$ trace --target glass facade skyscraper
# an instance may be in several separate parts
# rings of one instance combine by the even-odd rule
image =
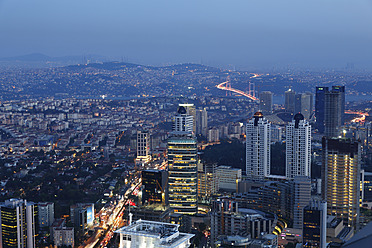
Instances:
[[[328,211],[328,215],[336,216],[343,219],[345,224],[350,227],[354,227],[358,224],[359,214],[360,181],[360,171],[361,149],[360,143],[351,139],[339,138],[331,138],[323,137],[322,144],[323,149],[322,178],[322,198],[327,201]]]
[[[197,142],[195,137],[191,133],[183,132],[174,132],[168,140],[168,165],[169,177],[168,181],[169,189],[169,205],[176,213],[187,214],[197,214]]]
[[[345,86],[332,86],[331,90],[327,87],[316,87],[316,98],[315,109],[316,123],[316,127],[320,133],[324,133],[327,137],[337,137],[339,134],[341,125],[344,125],[345,117]]]
[[[316,127],[320,133],[324,133],[325,127],[324,128],[324,123],[325,109],[324,111],[325,105],[325,93],[329,91],[329,88],[327,87],[316,87],[316,92],[315,107]]]

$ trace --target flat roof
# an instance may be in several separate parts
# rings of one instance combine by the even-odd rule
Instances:
[[[180,244],[189,240],[194,236],[193,234],[181,233],[178,230],[179,224],[173,224],[161,222],[143,220],[139,220],[134,222],[130,225],[122,228],[116,231],[116,233],[134,236],[142,236],[152,238],[159,239],[160,247],[176,247]]]

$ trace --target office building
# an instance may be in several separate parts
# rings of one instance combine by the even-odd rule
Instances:
[[[341,114],[341,125],[344,125],[345,123],[345,86],[332,86],[332,91],[341,93],[340,94],[341,102],[341,110],[340,108]]]
[[[288,179],[292,179],[297,176],[304,176],[311,177],[311,127],[308,121],[304,119],[304,116],[299,113],[294,116],[294,120],[286,126],[286,176]]]
[[[264,91],[259,94],[259,109],[262,113],[267,114],[272,114],[273,104],[273,96],[272,92],[268,91]]]
[[[42,227],[47,227],[52,225],[54,221],[54,203],[50,202],[47,202],[43,203],[38,203],[38,210],[39,226]]]
[[[150,151],[150,133],[147,131],[137,131],[137,152],[136,163],[146,163],[150,162],[151,158]]]
[[[188,132],[193,133],[194,127],[194,118],[192,115],[188,114],[186,108],[183,106],[179,106],[177,113],[174,117],[173,127],[173,131],[180,132]]]
[[[181,107],[184,108],[186,111],[186,115],[192,116],[192,130],[191,130],[195,135],[196,133],[196,110],[194,104],[179,104],[179,110]],[[188,131],[186,130],[173,130],[176,131]]]
[[[142,220],[155,221],[169,222],[169,216],[171,212],[170,208],[169,207],[162,204],[150,204],[152,205],[140,206],[131,206],[130,208],[126,208],[125,210],[126,218],[127,220],[132,219],[132,221],[136,221],[142,219]],[[131,218],[130,216],[129,214],[131,214]]]
[[[301,113],[305,118],[305,119],[309,120],[313,112],[313,94],[311,93],[301,93],[295,95],[295,113]]]
[[[331,138],[323,137],[322,144],[323,153],[322,158],[322,196],[325,201],[327,201],[327,214],[335,216],[343,219],[345,224],[349,227],[355,227],[359,222],[360,173],[361,151],[361,147],[359,142],[350,139],[340,138]]]
[[[119,248],[137,248],[150,247],[183,248],[187,248],[191,245],[190,240],[194,235],[193,234],[181,233],[178,229],[179,225],[161,222],[147,221],[143,220],[139,220],[132,223],[131,225],[123,227],[115,232],[120,235],[120,239]]]
[[[285,99],[284,106],[285,112],[291,113],[293,114],[295,110],[295,98],[296,92],[294,90],[290,89],[289,89],[284,93]]]
[[[211,195],[216,193],[218,190],[218,184],[217,180],[218,180],[216,173],[216,165],[214,164],[206,164],[198,162],[198,196],[203,199],[208,200]]]
[[[328,137],[336,137],[340,136],[342,123],[341,124],[342,116],[342,111],[341,113],[342,105],[341,107],[342,99],[342,95],[340,92],[334,91],[330,91],[325,93],[325,115],[324,119],[325,127],[325,135]]]
[[[291,182],[292,186],[292,192],[293,196],[291,204],[293,208],[293,228],[300,229],[302,229],[303,223],[303,210],[308,204],[311,198],[311,181],[309,177],[302,176],[298,176],[294,178],[295,179]]]
[[[168,140],[168,167],[169,177],[168,181],[169,193],[169,205],[176,213],[189,214],[197,214],[197,160],[198,162],[197,153],[197,142],[195,138],[191,133],[181,132],[173,132],[171,137]]]
[[[37,205],[31,202],[27,202],[26,200],[15,199],[11,199],[0,204],[1,214],[1,247],[28,248],[36,248],[36,239],[38,235],[37,228],[38,217],[37,216]]]
[[[316,87],[316,91],[315,108],[316,125],[315,126],[317,130],[318,128],[319,133],[324,133],[325,129],[325,124],[324,120],[325,114],[325,93],[329,91],[329,88],[327,87]]]
[[[262,113],[257,112],[251,120],[247,123],[246,132],[246,171],[248,178],[253,179],[262,179],[270,174],[270,162],[271,140],[271,127],[269,122],[264,118]]]
[[[268,181],[258,181],[254,182],[250,181],[246,181],[245,184],[251,184],[244,187],[239,182],[239,192],[233,197],[226,197],[232,200],[239,203],[239,207],[254,209],[263,211],[273,213],[284,219],[286,219],[288,224],[297,229],[302,229],[303,214],[302,212],[304,207],[307,206],[311,198],[311,180],[307,177],[296,177],[292,180]]]
[[[62,227],[60,228],[54,228],[53,231],[53,237],[54,245],[57,247],[65,246],[69,247],[74,247],[74,228],[72,227]]]
[[[303,228],[303,241],[302,243],[304,248],[326,248],[327,224],[327,202],[323,201],[311,201],[309,205],[304,208],[303,217],[304,215]]]
[[[288,89],[290,90],[285,91],[285,111],[289,113],[295,113],[295,97],[296,93],[292,89]]]
[[[208,124],[208,116],[206,108],[202,108],[204,109],[198,109],[196,112],[196,122],[195,120],[196,126],[196,134],[200,134],[204,136],[207,136]]]
[[[153,204],[159,204],[166,205],[168,200],[168,172],[163,170],[142,170],[142,205]]]
[[[242,178],[242,170],[237,168],[233,168],[230,166],[224,166],[222,165],[217,167],[215,171],[217,180],[218,190],[224,190],[236,192],[237,190],[238,183]]]
[[[273,214],[267,213],[257,210],[240,207],[239,203],[229,199],[218,199],[212,202],[212,209],[210,213],[211,217],[211,241],[215,242],[220,235],[236,235],[249,236],[253,239],[259,238],[264,234],[272,234],[277,223],[277,217]]]
[[[345,86],[332,86],[331,90],[327,87],[316,87],[316,100],[315,107],[316,127],[320,133],[325,133],[326,136],[331,137],[338,137],[340,134],[341,128],[344,124],[345,118]]]
[[[93,226],[95,210],[94,212],[94,204],[92,203],[78,203],[78,204],[70,206],[70,217],[72,224],[76,227],[82,230],[84,230]]]
[[[191,232],[192,226],[191,216],[189,215],[185,215],[177,213],[171,213],[170,215],[170,219],[169,223],[179,225],[179,231],[189,233]]]

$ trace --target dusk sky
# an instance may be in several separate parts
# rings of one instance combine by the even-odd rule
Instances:
[[[372,66],[372,0],[193,0],[138,0],[134,1],[116,0],[0,0],[0,57],[16,56],[32,53],[41,53],[51,56],[61,56],[94,54],[118,58],[125,57],[130,61],[147,64],[160,65],[170,63],[193,62],[224,66],[233,65],[240,67],[276,65],[280,64],[341,67],[350,62],[359,67]]]

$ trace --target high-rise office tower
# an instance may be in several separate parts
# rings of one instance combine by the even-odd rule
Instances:
[[[268,91],[264,91],[259,94],[260,101],[259,106],[261,112],[265,114],[271,114],[273,109],[273,96],[272,92]]]
[[[332,86],[332,91],[337,92],[341,93],[340,94],[341,100],[341,125],[344,125],[345,119],[345,86]]]
[[[179,104],[179,108],[182,107],[184,107],[186,111],[187,116],[188,115],[191,115],[193,117],[192,128],[193,128],[192,131],[195,135],[196,131],[196,110],[194,104]]]
[[[311,201],[309,205],[304,208],[303,217],[304,215],[303,226],[303,241],[302,243],[304,248],[325,248],[326,246],[327,217],[327,201]]]
[[[304,116],[299,113],[294,116],[293,121],[287,125],[286,130],[286,176],[288,179],[292,179],[296,176],[304,176],[311,177],[311,127],[308,121],[304,119]]]
[[[285,91],[285,111],[290,113],[294,113],[295,109],[295,97],[296,93],[292,89],[288,89],[290,90]]]
[[[325,135],[328,137],[338,137],[340,134],[340,129],[342,125],[341,121],[342,119],[342,93],[337,91],[333,91],[326,92],[325,95],[325,118],[324,116],[325,124]]]
[[[313,95],[310,93],[301,93],[295,95],[295,113],[301,113],[307,119],[309,119],[311,117],[313,109],[313,102],[312,104],[313,99]]]
[[[316,127],[320,133],[324,133],[325,125],[324,127],[325,108],[325,93],[329,91],[329,88],[327,87],[316,87],[316,92],[315,107]]]
[[[1,247],[28,248],[32,248],[36,247],[36,238],[38,234],[36,229],[38,220],[37,213],[37,207],[34,203],[28,202],[25,200],[11,199],[6,201],[0,205],[1,209]]]
[[[150,133],[147,131],[137,131],[137,153],[136,162],[139,163],[147,163],[151,160],[150,149]]]
[[[322,198],[327,201],[327,214],[330,215],[336,216],[343,219],[345,224],[350,227],[355,227],[359,221],[359,207],[360,185],[360,172],[361,150],[361,146],[359,142],[353,140],[342,138],[331,138],[323,137],[322,144],[323,153],[322,158]]]
[[[198,109],[196,112],[196,134],[200,134],[204,136],[207,136],[208,124],[208,116],[207,111],[204,107],[203,109]]]
[[[186,108],[183,106],[179,106],[177,113],[174,117],[173,127],[173,131],[186,132],[194,132],[194,118],[192,115],[188,114]]]
[[[161,170],[142,170],[142,204],[161,204],[166,205],[168,198],[168,184],[167,186],[168,179],[168,175],[167,171]]]
[[[196,139],[191,133],[183,132],[174,132],[168,140],[168,165],[169,177],[168,181],[169,191],[169,205],[176,213],[187,214],[197,214],[197,143]]]
[[[331,137],[335,137],[339,136],[341,127],[344,123],[345,115],[345,86],[332,86],[332,91],[327,87],[316,87],[316,107],[315,105],[316,113],[315,112],[316,120],[316,127],[320,133],[325,133],[326,136]]]
[[[311,180],[309,177],[303,176],[296,176],[291,183],[292,187],[292,192],[293,196],[292,197],[293,217],[293,228],[300,229],[302,228],[303,222],[303,210],[308,204],[311,198]]]
[[[263,116],[262,112],[256,112],[251,120],[247,123],[246,132],[246,171],[248,178],[255,179],[262,179],[265,177],[270,175],[270,168],[271,134],[271,128],[270,124]]]

